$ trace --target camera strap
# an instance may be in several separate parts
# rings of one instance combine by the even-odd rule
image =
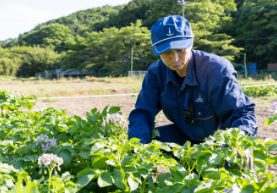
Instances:
[[[192,86],[191,89],[191,93],[190,94],[191,97],[188,96],[190,95],[189,94],[186,94],[184,107],[186,107],[184,108],[188,107],[189,103],[189,99],[190,98],[191,105],[192,104],[193,106],[194,102],[193,104],[194,90],[194,86]],[[193,68],[194,66],[195,78],[197,82],[196,69],[196,64],[195,59],[194,57],[194,61]],[[193,55],[193,52],[192,53]]]
[[[191,91],[190,95],[191,97],[190,101],[191,101],[189,104],[189,94],[186,94],[184,106],[184,118],[186,123],[192,124],[196,124],[196,118],[194,112],[193,100],[194,92],[194,86],[191,87]],[[194,61],[194,68],[195,76],[196,78],[196,74],[195,59]]]

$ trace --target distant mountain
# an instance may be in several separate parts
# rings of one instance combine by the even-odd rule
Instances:
[[[10,38],[3,41],[9,41],[14,39],[12,38]]]

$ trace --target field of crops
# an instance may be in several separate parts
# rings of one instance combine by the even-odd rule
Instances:
[[[275,85],[259,84],[263,86],[256,86],[249,84],[244,84],[246,85],[242,85],[242,90],[246,95],[251,97],[264,96],[276,96],[277,94],[277,84]],[[249,87],[244,87],[244,86],[248,86]]]
[[[236,129],[218,132],[213,136],[206,139],[205,143],[193,146],[188,142],[182,146],[171,143],[164,143],[157,141],[144,145],[136,139],[127,140],[127,128],[128,120],[121,115],[119,107],[106,107],[101,113],[94,109],[87,113],[87,118],[82,118],[75,115],[68,115],[66,111],[53,108],[49,108],[38,111],[31,111],[36,101],[34,97],[26,97],[12,93],[1,91],[0,96],[1,115],[0,120],[0,192],[20,192],[25,193],[46,192],[69,193],[78,192],[82,193],[123,192],[178,192],[182,193],[199,192],[258,192],[269,193],[277,191],[277,178],[268,171],[268,166],[277,163],[277,157],[271,157],[270,153],[277,150],[277,142],[271,139],[262,141],[253,137],[246,136]],[[244,150],[253,148],[253,155],[255,170],[251,171],[245,160]],[[231,163],[231,167],[224,167],[226,162]],[[224,143],[230,147],[221,148]],[[175,158],[164,152],[171,152]]]

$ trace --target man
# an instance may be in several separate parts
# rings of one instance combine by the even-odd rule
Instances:
[[[257,120],[254,113],[255,109],[255,104],[243,93],[237,80],[237,74],[232,64],[227,60],[219,56],[192,49],[194,36],[189,22],[183,17],[176,15],[169,15],[155,22],[151,30],[151,35],[153,50],[155,55],[160,56],[160,59],[150,66],[143,82],[134,110],[130,113],[129,120],[130,123],[128,132],[129,138],[135,137],[141,139],[141,143],[149,143],[152,139],[152,129],[155,117],[162,108],[165,115],[173,124],[155,128],[160,132],[159,140],[165,142],[172,142],[182,145],[188,140],[195,144],[203,142],[205,138],[213,134],[219,129],[224,129],[234,127],[240,128],[247,134],[253,136],[257,136]]]

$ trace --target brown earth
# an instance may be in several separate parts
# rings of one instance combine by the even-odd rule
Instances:
[[[58,108],[67,109],[69,113],[74,113],[82,117],[86,117],[86,112],[88,112],[92,109],[96,107],[99,111],[103,111],[104,107],[108,105],[121,107],[121,111],[126,118],[134,107],[136,100],[136,96],[115,96],[113,97],[108,97],[86,98],[59,99],[48,102],[45,100],[39,100],[34,108],[35,109],[39,109],[49,107],[54,107]],[[258,135],[258,139],[264,140],[267,138],[272,138],[277,141],[277,130],[276,123],[273,123],[268,126],[264,126],[265,121],[270,117],[269,110],[276,99],[267,99],[255,98],[251,100],[256,103],[256,114],[258,121],[258,128],[259,126]],[[160,126],[165,125],[171,123],[165,117],[161,111],[156,117],[156,126]],[[277,175],[277,165],[273,165],[269,167],[270,171],[276,175]],[[277,156],[275,152],[271,155]]]

